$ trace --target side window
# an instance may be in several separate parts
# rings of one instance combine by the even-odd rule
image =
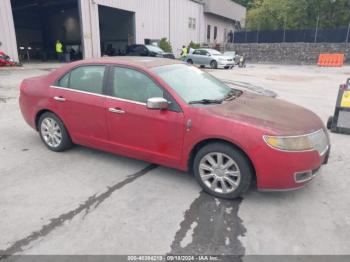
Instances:
[[[69,86],[69,81],[70,73],[68,73],[60,79],[57,84],[60,87],[64,87],[68,88]]]
[[[200,50],[197,50],[193,52],[193,54],[198,55],[200,55]]]
[[[84,67],[79,67],[71,71],[69,81],[69,88],[77,90],[82,91],[99,94],[103,94],[103,82],[105,70],[105,66],[82,66]]]
[[[114,70],[112,95],[118,98],[144,103],[146,103],[148,98],[157,97],[163,97],[164,95],[163,90],[157,85],[146,75],[135,70],[126,68],[119,67],[115,67]]]

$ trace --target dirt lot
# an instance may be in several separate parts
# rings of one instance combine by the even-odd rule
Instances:
[[[47,150],[36,133],[23,120],[18,107],[18,85],[23,78],[45,74],[58,65],[54,64],[32,65],[17,69],[0,69],[0,254],[152,254],[163,255],[168,253],[183,254],[291,254],[295,255],[318,254],[350,254],[350,146],[350,136],[331,134],[332,150],[329,164],[323,167],[320,175],[302,190],[279,193],[261,193],[252,188],[241,200],[227,201],[216,199],[202,192],[191,175],[166,168],[153,166],[148,163],[125,158],[78,146],[66,153],[54,153]],[[350,76],[350,67],[336,68],[319,68],[312,66],[250,65],[244,69],[208,71],[219,78],[234,81],[239,85],[254,88],[264,88],[276,92],[279,99],[284,99],[306,107],[317,113],[324,121],[333,114],[338,86]]]

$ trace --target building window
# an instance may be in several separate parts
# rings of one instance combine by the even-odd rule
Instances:
[[[218,39],[217,38],[217,26],[215,26],[214,29],[214,40]]]
[[[207,28],[207,40],[210,40],[211,36],[210,37],[211,31],[211,25],[208,25]]]
[[[196,27],[196,19],[191,17],[189,17],[188,26],[190,29],[194,29],[195,31]]]

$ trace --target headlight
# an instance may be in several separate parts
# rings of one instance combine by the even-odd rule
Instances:
[[[293,151],[297,152],[314,150],[318,151],[321,156],[327,151],[329,147],[328,142],[328,138],[324,130],[322,129],[317,132],[305,135],[297,136],[264,136],[264,139],[267,144],[273,148],[285,151]]]

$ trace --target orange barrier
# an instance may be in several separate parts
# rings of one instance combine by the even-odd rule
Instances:
[[[344,54],[320,54],[319,57],[318,62],[318,66],[325,67],[342,67],[344,63],[344,58],[345,58]]]

